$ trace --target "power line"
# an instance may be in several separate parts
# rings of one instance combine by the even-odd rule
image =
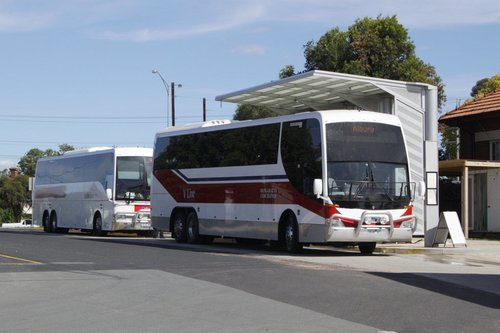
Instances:
[[[102,121],[78,121],[67,119],[69,120],[38,120],[22,119],[24,120],[16,119],[0,119],[3,121],[16,122],[29,123],[27,122],[36,123],[66,123],[89,124],[156,124],[159,122],[157,121]],[[164,118],[160,118],[158,119],[162,119]]]
[[[62,143],[60,142],[48,142],[40,141],[32,142],[34,141],[14,140],[0,140],[0,143],[15,144],[43,144],[58,145]],[[133,142],[119,142],[107,143],[107,145],[124,145],[128,144],[129,145],[146,144],[150,144],[153,142],[139,142],[135,141]],[[72,145],[99,145],[106,144],[106,142],[71,142]]]
[[[0,117],[17,118],[24,118],[47,119],[45,118],[54,119],[110,119],[112,120],[117,118],[124,119],[163,119],[165,116],[152,116],[148,115],[138,116],[121,116],[123,115],[115,116],[73,116],[51,115],[22,115],[6,114],[4,115],[0,115]]]

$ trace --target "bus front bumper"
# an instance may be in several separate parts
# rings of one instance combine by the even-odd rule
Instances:
[[[411,228],[394,228],[391,232],[390,228],[382,227],[368,227],[357,230],[357,228],[338,227],[333,227],[329,229],[327,242],[407,242],[411,241],[413,232]]]
[[[331,221],[328,232],[328,241],[334,242],[339,241],[370,242],[404,242],[411,241],[413,233],[416,227],[416,217],[412,215],[401,217],[397,225],[390,211],[363,211],[359,218],[350,218],[356,221],[357,227],[346,227],[342,222],[342,215],[338,214],[333,215]]]
[[[117,214],[115,218],[114,225],[114,230],[133,231],[143,231],[152,230],[151,223],[150,212],[138,212],[136,213],[125,213]]]

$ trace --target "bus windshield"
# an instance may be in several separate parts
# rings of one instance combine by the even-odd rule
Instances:
[[[326,125],[327,149],[327,171],[328,191],[332,202],[346,208],[379,209],[393,209],[402,208],[410,202],[414,185],[409,184],[409,175],[406,151],[402,133],[399,127],[385,124],[362,122],[347,122],[345,123],[334,123]]]
[[[150,200],[150,189],[152,170],[152,157],[132,156],[124,156],[122,157],[117,157],[116,194],[114,199],[118,200],[137,201]]]

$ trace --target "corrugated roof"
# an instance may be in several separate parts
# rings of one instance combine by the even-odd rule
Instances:
[[[439,122],[445,122],[449,120],[453,120],[458,118],[471,116],[481,114],[500,111],[500,89],[497,90],[473,101],[466,103],[459,107],[440,117]]]
[[[408,85],[423,86],[429,86],[425,84],[364,77],[348,74],[314,70],[276,81],[271,82],[250,88],[215,97],[218,101],[265,106],[270,108],[300,111],[317,110],[326,110],[332,108],[333,104],[351,100],[351,97],[361,96],[365,97],[388,94],[387,87],[406,89]]]

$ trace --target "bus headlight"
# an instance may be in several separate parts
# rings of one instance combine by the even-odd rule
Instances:
[[[137,220],[149,219],[150,218],[150,214],[148,213],[138,213],[137,216]]]
[[[342,222],[340,218],[336,217],[332,217],[331,220],[331,227],[333,228],[335,227],[340,228],[345,227],[344,223]]]
[[[415,218],[411,218],[411,219],[406,220],[401,223],[400,227],[403,228],[409,228],[413,229],[415,226]]]
[[[115,217],[115,221],[118,223],[132,223],[133,217],[133,216],[125,214],[117,214]]]
[[[371,225],[372,224],[377,224],[384,225],[389,223],[390,222],[388,216],[384,215],[368,215],[364,217],[363,224]]]

